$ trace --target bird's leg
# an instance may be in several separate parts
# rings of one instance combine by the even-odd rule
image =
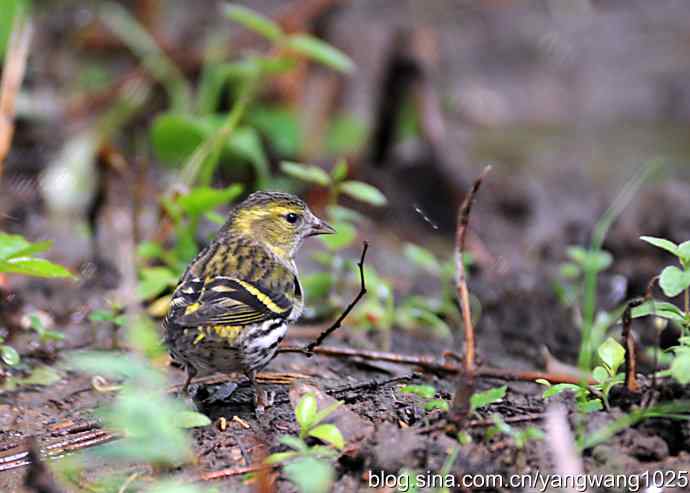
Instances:
[[[182,389],[182,392],[187,393],[188,391],[189,386],[192,380],[196,375],[197,374],[197,370],[193,366],[187,365],[186,367],[187,377],[184,385]]]
[[[268,392],[262,388],[262,387],[256,380],[256,371],[252,370],[246,374],[255,390],[255,409],[257,414],[260,415],[264,413],[266,408],[271,407],[273,403],[275,395],[273,392]]]

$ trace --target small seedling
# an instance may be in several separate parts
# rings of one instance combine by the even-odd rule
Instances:
[[[43,322],[39,316],[35,314],[29,316],[30,322],[30,328],[38,334],[40,343],[46,343],[52,341],[58,341],[64,339],[64,334],[60,332],[54,330],[50,330],[46,328]]]
[[[613,386],[624,383],[625,378],[624,374],[617,371],[625,360],[625,350],[621,344],[610,337],[598,347],[597,353],[602,364],[595,367],[591,375],[597,383],[594,387],[600,391],[605,405],[608,409],[608,396],[610,391]]]
[[[424,400],[424,409],[427,411],[431,411],[437,409],[444,411],[448,411],[449,407],[448,402],[443,399],[435,397],[437,393],[436,388],[430,385],[406,385],[400,388],[401,393],[417,395]]]
[[[683,336],[679,338],[679,343],[668,351],[673,355],[669,370],[660,372],[660,375],[669,375],[682,384],[690,383],[690,240],[677,244],[666,239],[642,235],[641,239],[674,255],[680,266],[670,265],[663,269],[659,277],[659,284],[665,296],[673,298],[683,293],[683,310],[671,303],[652,300],[632,310],[633,318],[651,315],[663,318],[680,326]]]
[[[322,423],[343,403],[339,401],[319,411],[316,396],[312,393],[306,393],[300,400],[295,409],[295,417],[300,429],[298,437],[286,435],[280,437],[279,442],[293,450],[274,453],[265,459],[267,464],[274,464],[285,463],[284,471],[289,479],[302,493],[321,492],[329,491],[335,475],[332,465],[326,459],[332,459],[338,456],[337,450],[342,450],[346,444],[339,429],[334,424]],[[305,440],[309,437],[315,438],[328,445],[315,445],[309,446]]]
[[[608,398],[611,388],[624,382],[624,374],[617,371],[625,360],[625,350],[621,344],[610,337],[597,348],[597,354],[601,364],[594,368],[592,376],[597,383],[591,386],[565,383],[553,385],[547,381],[540,378],[537,382],[547,387],[542,396],[546,399],[565,391],[570,391],[574,393],[578,409],[581,413],[586,414],[609,407]],[[593,395],[597,393],[600,397]]]
[[[515,428],[506,423],[500,415],[495,414],[491,416],[495,424],[491,427],[487,429],[485,436],[489,439],[499,434],[503,434],[511,438],[516,448],[523,449],[529,440],[543,440],[545,435],[543,431],[534,426],[528,426],[524,428],[518,429]]]

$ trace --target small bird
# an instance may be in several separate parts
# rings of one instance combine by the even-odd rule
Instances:
[[[215,373],[244,372],[256,389],[256,407],[259,412],[268,404],[266,395],[256,384],[256,373],[270,362],[286,334],[288,326],[300,317],[305,303],[294,258],[304,239],[311,236],[335,233],[334,229],[312,213],[304,201],[289,193],[259,191],[252,194],[233,209],[214,240],[191,262],[175,290],[164,322],[165,338],[172,358],[186,368],[187,378],[184,388],[185,392],[193,377]]]

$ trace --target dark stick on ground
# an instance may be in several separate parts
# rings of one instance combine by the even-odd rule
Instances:
[[[463,318],[465,339],[465,346],[463,370],[459,375],[450,415],[453,422],[458,423],[466,418],[470,410],[470,398],[474,391],[476,370],[475,355],[475,344],[474,329],[472,324],[471,313],[465,270],[462,256],[465,250],[465,242],[472,206],[483,179],[492,167],[487,165],[476,180],[460,207],[458,213],[458,221],[456,233],[456,241],[455,260],[457,276],[456,284],[458,300],[460,304]]]
[[[360,282],[360,290],[356,296],[333,324],[321,333],[315,341],[313,341],[302,348],[282,348],[277,352],[299,352],[311,357],[314,353],[315,348],[321,345],[328,336],[341,326],[344,320],[359,302],[366,293],[366,285],[364,275],[364,263],[369,244],[365,241],[363,247],[360,259],[357,265],[359,270]]]
[[[660,329],[655,329],[654,351],[653,368],[651,386],[653,393],[656,389],[657,385],[657,378],[660,343]],[[652,314],[655,314],[655,308],[653,294],[653,290],[655,283],[657,283],[661,276],[655,276],[648,283],[645,293],[645,298],[651,305]]]
[[[632,321],[632,317],[631,313],[633,308],[641,305],[645,300],[641,297],[628,302],[622,316],[623,336],[625,344],[625,362],[626,366],[625,381],[625,386],[628,392],[635,393],[639,392],[640,388],[636,375],[637,371],[637,362],[635,341],[631,329]]]
[[[63,493],[63,491],[55,482],[53,475],[50,470],[41,460],[38,444],[34,438],[28,439],[28,458],[30,464],[24,480],[24,485],[28,491],[36,493]]]

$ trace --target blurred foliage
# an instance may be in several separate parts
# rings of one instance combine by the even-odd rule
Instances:
[[[31,243],[23,237],[19,235],[12,235],[0,232],[0,273],[18,274],[35,277],[56,278],[72,277],[72,274],[65,268],[49,261],[35,256],[35,254],[41,253],[47,251],[52,245],[52,241],[44,241],[36,243]]]
[[[117,386],[108,386],[105,390],[118,392],[112,400],[101,405],[96,412],[108,428],[123,437],[118,440],[81,452],[81,468],[86,467],[90,457],[104,458],[126,464],[133,462],[144,462],[159,468],[179,465],[193,460],[191,443],[185,429],[207,426],[212,422],[202,414],[186,409],[180,400],[175,399],[166,392],[166,378],[161,363],[167,353],[161,342],[154,324],[145,317],[129,321],[128,344],[135,352],[124,356],[119,352],[90,351],[73,353],[68,357],[68,367],[100,377],[112,382],[122,382]]]
[[[14,21],[17,17],[26,15],[30,12],[31,4],[31,0],[2,0],[2,11],[0,17],[0,62],[4,60],[5,52],[6,52]]]

